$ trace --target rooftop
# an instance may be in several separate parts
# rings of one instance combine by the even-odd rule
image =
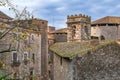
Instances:
[[[67,28],[64,28],[60,29],[50,32],[51,33],[67,33]]]
[[[112,16],[107,16],[105,17],[104,17],[92,22],[92,24],[120,24],[120,17]]]
[[[1,11],[0,12],[0,18],[5,19],[12,19],[12,18],[5,14]]]
[[[117,43],[115,41],[111,40],[107,41],[109,40],[105,41],[103,41],[99,43],[98,41],[99,44],[93,44],[89,41],[77,42],[62,42],[53,44],[50,48],[50,50],[54,52],[56,54],[62,57],[67,58],[72,58],[78,55],[82,55],[88,52],[88,51],[95,50],[96,50],[104,46],[108,45],[112,43]]]

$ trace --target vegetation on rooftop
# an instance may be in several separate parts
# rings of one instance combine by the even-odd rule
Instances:
[[[67,58],[72,58],[78,55],[82,55],[88,52],[89,51],[95,51],[100,48],[108,45],[113,43],[117,43],[113,40],[107,40],[99,42],[99,44],[95,45],[91,43],[89,42],[91,41],[77,42],[62,42],[53,44],[50,48],[50,50],[54,52],[56,54],[62,57]]]

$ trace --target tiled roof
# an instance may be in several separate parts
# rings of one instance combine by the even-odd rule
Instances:
[[[95,21],[92,22],[92,24],[120,24],[120,17],[111,16],[108,16],[104,17]]]
[[[67,33],[67,28],[64,28],[60,29],[50,32],[51,33]]]
[[[5,14],[1,11],[0,12],[0,18],[5,19],[13,19],[11,18]]]
[[[82,42],[62,42],[53,44],[50,48],[50,50],[54,52],[56,54],[62,57],[67,58],[72,58],[78,55],[82,55],[86,53],[87,53],[87,52],[92,50],[93,51],[98,49],[102,47],[112,43],[117,43],[114,41],[103,41],[98,44],[94,45],[96,44],[93,45],[90,41],[86,41]]]

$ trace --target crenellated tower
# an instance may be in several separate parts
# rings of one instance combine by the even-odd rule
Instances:
[[[73,41],[90,40],[88,39],[90,39],[91,29],[91,17],[87,15],[80,14],[76,15],[77,14],[73,15],[67,16],[67,24],[68,32],[67,30],[68,35],[67,36],[67,40],[68,42]]]

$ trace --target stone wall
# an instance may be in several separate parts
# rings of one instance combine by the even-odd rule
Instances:
[[[67,27],[68,29],[67,34],[68,32],[67,38],[68,42],[70,41],[74,41],[89,40],[90,39],[91,29],[91,24],[90,26],[91,22],[91,17],[87,15],[86,15],[78,14],[80,15],[75,15],[67,16]]]
[[[67,33],[57,33],[59,34],[54,34],[55,36],[55,42],[67,42]]]
[[[47,80],[47,70],[48,72],[47,68],[48,60],[47,61],[48,54],[47,56],[48,52],[48,47],[47,30],[47,21],[43,20],[35,19],[33,19],[30,24],[31,26],[32,24],[34,29],[38,28],[36,29],[38,30],[33,30],[24,28],[20,28],[19,26],[19,32],[15,32],[15,30],[9,32],[3,39],[3,40],[1,39],[0,41],[2,46],[0,46],[0,50],[6,48],[8,49],[9,48],[9,44],[12,43],[12,48],[16,50],[18,51],[8,52],[6,62],[6,72],[16,72],[16,74],[20,76],[17,77],[23,79],[25,77],[29,80],[30,76],[30,74],[34,76],[35,77],[37,78],[35,79],[42,80]],[[22,34],[22,31],[27,33],[27,37],[25,39],[21,39],[17,40],[16,39],[17,34]],[[17,53],[17,58],[19,59],[17,59],[20,64],[18,65],[14,64],[13,66],[13,53]],[[0,31],[3,31],[9,29],[11,25],[4,27],[4,25],[0,25]],[[24,60],[24,56],[25,52],[27,55],[27,64],[25,64]],[[12,75],[10,75],[10,77],[14,78],[14,74]],[[3,43],[5,46],[5,47],[3,48]],[[33,73],[30,72],[33,71]],[[34,56],[34,61],[33,59]],[[29,28],[28,26],[27,28]],[[7,46],[7,47],[6,46],[6,44]]]
[[[104,36],[105,40],[116,40],[120,38],[120,26],[107,26],[109,25],[104,26],[100,26],[96,25],[98,26],[91,27],[91,36],[93,36],[100,37],[101,35]]]
[[[54,68],[53,69],[54,76],[53,80],[68,80],[68,69],[69,71],[68,64],[68,60],[64,59],[63,58],[58,56],[59,55],[54,54],[53,63]]]
[[[18,75],[20,75],[16,78],[22,79],[24,78],[29,79],[30,77],[30,72],[31,68],[33,70],[33,74],[32,76],[36,77],[38,80],[38,75],[41,75],[41,44],[40,46],[41,42],[41,36],[38,32],[38,34],[31,33],[27,33],[28,36],[24,39],[20,39],[19,41],[13,40],[15,39],[15,35],[16,35],[15,33],[13,37],[13,33],[10,33],[6,35],[3,39],[4,40],[0,40],[2,43],[1,45],[6,45],[4,46],[4,50],[7,50],[9,47],[10,43],[12,43],[11,50],[15,50],[16,51],[11,51],[6,53],[1,54],[2,57],[4,54],[7,55],[3,57],[7,58],[3,61],[6,61],[5,66],[6,64],[5,69],[5,71],[8,73],[14,72]],[[17,61],[14,61],[13,57],[13,53],[17,53],[17,57],[16,55]],[[14,74],[13,74],[8,77],[15,78],[14,75]],[[2,47],[1,49],[0,47],[0,50],[2,50],[3,46]],[[33,53],[34,55],[34,61],[33,58]],[[26,55],[26,60],[25,57],[25,53]],[[16,62],[17,62],[17,63],[13,63]],[[18,63],[18,65],[16,64]]]
[[[88,52],[88,53],[80,57],[76,57],[73,61],[74,65],[73,63],[73,79],[71,80],[120,80],[120,53],[119,55],[120,51],[120,45],[116,44],[111,44],[107,46],[101,48],[96,51],[92,52]]]
[[[72,59],[70,59],[62,58],[59,56],[55,54],[54,53],[52,58],[53,60],[52,68],[51,71],[52,69],[52,73],[53,79],[51,80],[120,80],[120,53],[119,55],[120,51],[120,45],[116,43],[111,43],[96,50],[94,49],[91,51],[89,51],[85,54],[80,56],[80,55],[75,57]],[[62,66],[61,63],[61,59],[62,59]]]

